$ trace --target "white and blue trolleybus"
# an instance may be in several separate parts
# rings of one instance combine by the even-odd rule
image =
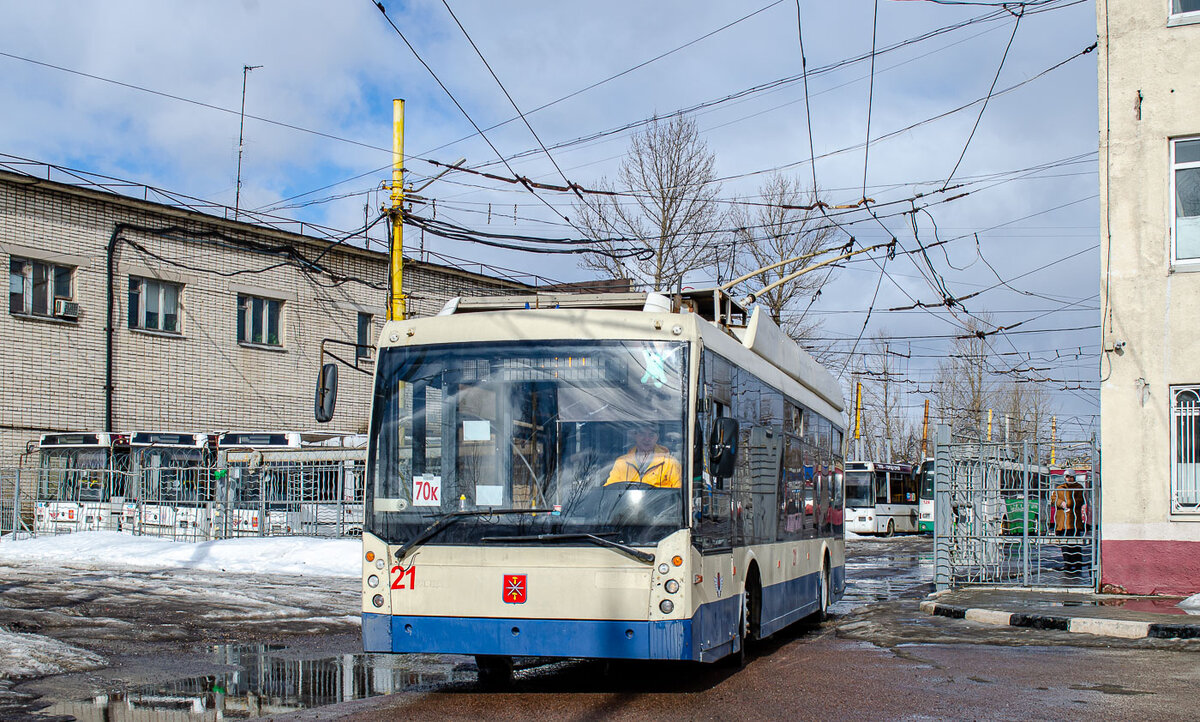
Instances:
[[[643,293],[455,299],[436,317],[387,322],[379,343],[369,435],[362,564],[364,649],[369,652],[475,654],[482,675],[505,673],[515,656],[713,661],[743,652],[747,639],[763,638],[808,615],[822,615],[845,589],[842,475],[842,399],[839,383],[758,309],[751,314],[719,290],[665,296]],[[318,420],[331,417],[337,367],[323,366],[316,399]]]

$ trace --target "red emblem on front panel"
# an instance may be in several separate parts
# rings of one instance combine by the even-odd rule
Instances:
[[[526,602],[527,594],[527,577],[523,574],[506,574],[503,578],[503,591],[502,595],[504,603],[517,604],[522,604]]]

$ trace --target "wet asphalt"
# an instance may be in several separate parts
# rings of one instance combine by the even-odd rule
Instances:
[[[553,718],[633,718],[671,713],[684,718],[862,716],[922,719],[994,718],[1075,719],[1079,711],[1135,714],[1150,719],[1176,719],[1178,682],[1195,692],[1198,642],[1105,639],[1069,633],[990,626],[926,615],[916,607],[932,589],[932,542],[922,536],[854,540],[848,542],[847,592],[824,624],[802,622],[755,646],[747,667],[529,660],[506,690],[481,688],[472,658],[438,655],[405,656],[363,655],[356,625],[345,614],[358,608],[357,581],[272,580],[188,572],[106,572],[0,568],[0,627],[46,635],[104,655],[108,667],[33,680],[0,682],[0,719],[109,719],[118,707],[124,719],[157,719],[163,705],[224,706],[226,717],[379,719],[436,716],[451,718],[534,716]],[[846,714],[845,698],[875,699],[871,714]],[[1114,679],[1099,680],[1073,668],[1081,663],[1085,669],[1113,669]],[[209,719],[204,711],[177,719]],[[1156,680],[1146,675],[1156,668],[1165,675]]]

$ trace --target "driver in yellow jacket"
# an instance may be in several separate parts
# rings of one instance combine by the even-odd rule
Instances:
[[[680,488],[682,475],[680,463],[670,455],[668,449],[657,444],[658,432],[655,424],[645,424],[637,427],[633,432],[634,447],[616,460],[605,484],[605,486],[618,483],[640,483],[662,488]]]

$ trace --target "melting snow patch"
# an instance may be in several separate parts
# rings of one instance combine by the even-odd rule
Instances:
[[[1184,610],[1187,614],[1200,615],[1200,594],[1195,594],[1179,602],[1177,606]]]
[[[247,538],[191,543],[113,532],[90,531],[61,535],[12,540],[6,538],[0,546],[0,564],[19,562],[47,562],[79,568],[110,568],[117,567],[151,569],[177,568],[254,574],[270,568],[271,573],[296,576],[355,577],[361,575],[361,542],[357,539],[327,539],[308,537]]]
[[[107,662],[104,658],[92,652],[39,635],[10,632],[0,627],[0,679],[39,676],[96,669],[106,666]]]

